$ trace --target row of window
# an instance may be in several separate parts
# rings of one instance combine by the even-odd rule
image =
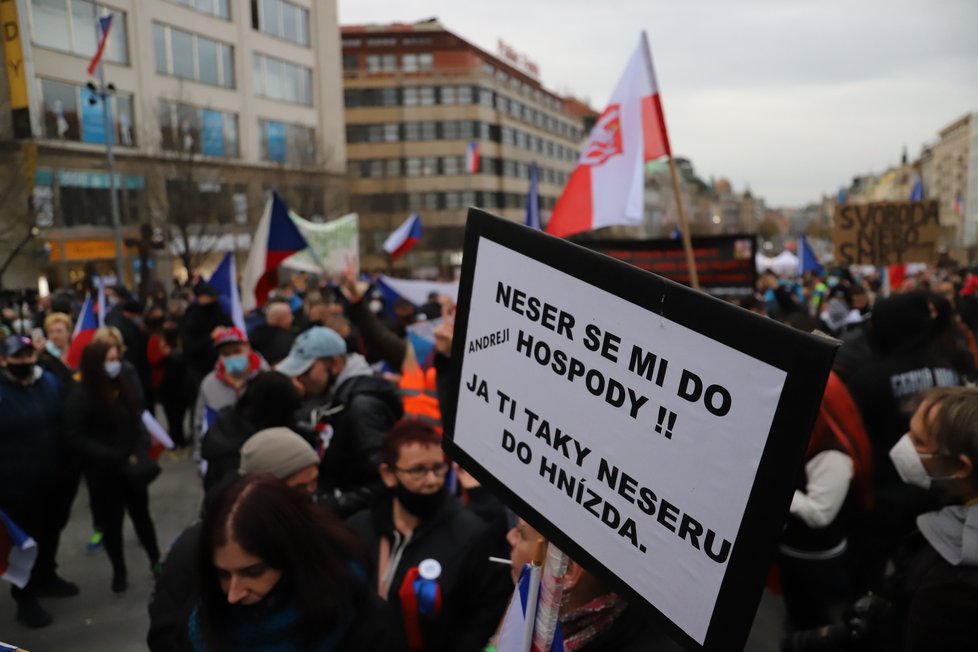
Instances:
[[[225,158],[240,157],[238,115],[164,100],[159,105],[162,149]],[[105,124],[101,100],[86,87],[45,79],[38,79],[43,109],[44,137],[97,144],[105,144]],[[317,155],[315,128],[261,119],[258,123],[262,161],[303,165],[315,163]],[[109,121],[115,143],[127,146],[135,145],[132,95],[117,94],[109,99]]]
[[[168,75],[226,88],[235,88],[233,57],[233,46],[169,26],[154,23],[153,27],[156,71],[161,74]]]
[[[415,211],[460,210],[470,206],[485,208],[516,209],[525,208],[528,195],[521,193],[509,193],[489,191],[459,191],[455,192],[392,193],[353,196],[351,199],[353,212],[372,213]],[[556,202],[556,197],[539,196],[541,210],[551,210]]]
[[[393,178],[421,176],[448,176],[465,174],[464,156],[431,156],[429,157],[413,157],[378,159],[352,160],[348,162],[348,173],[352,178]],[[481,159],[478,173],[520,179],[529,179],[530,165],[523,162],[504,159],[486,157]],[[561,185],[565,184],[569,173],[546,167],[538,167],[539,182]]]
[[[421,122],[357,124],[346,126],[346,142],[351,143],[371,143],[440,140],[467,140],[476,139],[489,140],[522,149],[559,160],[576,161],[579,155],[577,151],[563,145],[520,130],[479,121],[425,121]]]
[[[365,68],[368,73],[393,72],[400,70],[407,73],[428,72],[432,70],[434,61],[432,53],[407,53],[402,55],[388,54],[369,54],[364,57]],[[359,68],[359,55],[344,55],[344,68],[355,70]],[[400,61],[400,68],[398,64],[398,57]]]
[[[449,85],[445,86],[409,86],[401,88],[364,88],[344,90],[344,104],[348,108],[386,106],[470,105],[477,104],[498,110],[512,117],[546,130],[560,135],[572,141],[580,141],[583,137],[583,131],[578,127],[560,120],[545,112],[535,109],[487,88],[464,85]]]
[[[93,56],[96,50],[98,41],[98,19],[109,14],[110,10],[103,5],[87,0],[31,0],[32,33],[34,42],[44,47],[68,52],[87,57]],[[113,63],[128,64],[129,60],[126,17],[125,13],[113,9],[114,16],[103,58]]]

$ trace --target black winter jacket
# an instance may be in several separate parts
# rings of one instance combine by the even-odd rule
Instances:
[[[441,574],[438,579],[441,595],[441,612],[435,617],[421,617],[421,629],[425,652],[477,652],[482,650],[498,626],[513,590],[509,569],[489,562],[489,542],[486,536],[487,526],[481,519],[465,509],[455,497],[446,494],[444,502],[435,515],[416,529],[405,546],[391,581],[387,599],[393,614],[403,623],[402,607],[399,592],[410,569],[429,559],[437,560],[441,566]],[[382,538],[387,539],[394,549],[393,499],[390,493],[385,493],[372,506],[349,519],[350,524],[361,536],[366,545],[371,566],[368,570],[368,582],[377,587],[380,544]]]

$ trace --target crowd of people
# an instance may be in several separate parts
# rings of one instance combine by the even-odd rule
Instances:
[[[121,287],[108,287],[105,321],[80,352],[71,340],[82,297],[62,292],[3,310],[0,355],[0,509],[37,541],[39,553],[27,585],[12,588],[20,624],[38,629],[53,622],[44,600],[76,596],[81,589],[57,573],[57,548],[82,480],[87,488],[94,548],[103,548],[111,566],[111,592],[126,592],[129,574],[123,551],[123,517],[128,513],[155,580],[147,641],[152,652],[241,650],[371,650],[480,651],[492,649],[517,576],[543,537],[443,454],[440,406],[455,403],[450,374],[454,304],[434,294],[420,307],[403,300],[388,306],[368,283],[346,273],[329,282],[298,279],[281,287],[235,327],[216,289],[199,280],[169,292],[160,287],[141,300]],[[787,515],[771,587],[784,595],[787,633],[795,636],[838,622],[844,608],[868,591],[884,597],[892,616],[874,637],[894,650],[969,649],[972,619],[978,615],[978,395],[978,274],[946,267],[921,271],[885,293],[875,274],[863,277],[844,269],[796,279],[761,273],[756,294],[738,301],[742,308],[841,341]],[[594,570],[570,560],[559,615],[566,650],[678,650],[641,608],[618,596]],[[157,542],[148,487],[162,470],[151,451],[148,414],[164,422],[176,448],[170,456],[198,462],[204,498],[198,519],[164,551]],[[406,331],[418,320],[435,320],[433,350],[421,360]],[[491,560],[509,556],[511,569]]]

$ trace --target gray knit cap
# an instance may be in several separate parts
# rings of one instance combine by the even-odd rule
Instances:
[[[277,427],[259,431],[247,440],[240,450],[239,475],[271,474],[279,479],[284,480],[299,471],[310,466],[319,464],[319,458],[316,452],[308,442],[289,428]]]

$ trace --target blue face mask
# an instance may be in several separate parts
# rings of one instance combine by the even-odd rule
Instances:
[[[229,374],[234,375],[239,375],[243,374],[248,370],[249,364],[249,356],[245,354],[224,357],[222,360],[225,371]]]

